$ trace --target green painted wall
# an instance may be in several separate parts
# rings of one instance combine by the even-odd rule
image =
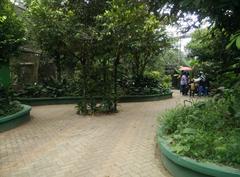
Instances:
[[[9,65],[4,63],[0,63],[0,85],[3,85],[5,88],[9,86],[10,82],[10,74]]]

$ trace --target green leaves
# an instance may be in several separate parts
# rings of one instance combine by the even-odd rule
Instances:
[[[236,42],[236,46],[239,50],[240,48],[240,34],[238,37],[237,35]]]
[[[230,40],[231,41],[227,44],[226,49],[230,49],[235,42],[235,44],[238,49],[240,49],[240,32],[237,32],[237,33],[231,36]]]
[[[16,101],[12,102],[9,100],[11,100],[8,90],[2,87],[0,82],[0,117],[5,116],[7,116],[15,113],[21,110],[22,108],[21,104],[20,103]]]
[[[220,31],[216,30],[203,29],[199,29],[192,33],[192,38],[190,42],[190,43],[187,44],[187,48],[189,49],[190,53],[189,55],[192,57],[198,57],[198,59],[202,61],[211,60],[215,58],[215,56],[218,56],[218,52],[222,49],[218,48],[222,45],[220,39],[221,34]]]
[[[0,4],[0,61],[8,62],[9,58],[15,53],[22,42],[23,42],[24,32],[23,26],[20,20],[16,15],[11,3],[9,0],[2,0]]]
[[[0,16],[0,22],[3,23],[4,23],[4,22],[7,18],[7,16]]]
[[[194,0],[194,4],[196,7],[200,7],[199,6],[201,2],[201,0]]]
[[[240,105],[239,101],[240,93],[240,89],[236,88],[230,92],[226,93],[222,99],[210,99],[204,102],[196,102],[193,106],[185,107],[179,107],[173,110],[168,111],[162,118],[160,124],[164,131],[158,136],[164,136],[168,141],[174,152],[178,153],[178,154],[199,160],[202,160],[220,163],[238,168],[239,168],[240,158],[240,154],[239,150],[240,144],[240,119],[239,115]]]
[[[182,133],[185,134],[195,134],[196,133],[196,129],[190,128],[187,128],[183,129]]]

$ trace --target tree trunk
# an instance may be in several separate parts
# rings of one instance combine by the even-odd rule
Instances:
[[[104,59],[103,64],[103,84],[104,82],[103,89],[103,93],[104,97],[106,97],[107,91],[106,84],[107,86],[107,72],[106,63],[106,59]]]
[[[60,82],[62,81],[62,70],[61,66],[60,55],[58,54],[55,59],[56,63],[57,75],[57,81]]]
[[[87,71],[86,64],[85,60],[82,60],[81,65],[82,63],[82,69],[83,83],[83,96],[82,94],[83,98],[84,107],[83,110],[84,114],[87,114],[87,73],[86,73]]]
[[[133,75],[138,76],[139,74],[139,55],[138,54],[134,54],[134,60],[135,66],[133,68]]]
[[[141,65],[139,73],[142,77],[143,76],[147,65],[149,60],[147,59],[149,58],[143,58],[143,63]]]
[[[113,76],[114,78],[114,111],[117,112],[117,79],[118,75],[117,71],[120,58],[120,52],[117,52],[116,58],[114,62],[114,74],[113,72],[114,76]]]

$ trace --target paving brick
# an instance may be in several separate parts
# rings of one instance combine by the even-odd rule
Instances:
[[[168,177],[170,176],[163,167],[159,159],[155,157],[156,144],[155,140],[157,119],[156,121],[157,114],[173,107],[183,101],[183,98],[175,94],[174,98],[162,101],[135,103],[125,103],[119,105],[119,113],[110,115],[92,116],[82,116],[76,115],[75,105],[64,105],[42,106],[33,107],[31,114],[32,118],[31,121],[19,127],[0,134],[0,177],[72,177],[156,177]]]

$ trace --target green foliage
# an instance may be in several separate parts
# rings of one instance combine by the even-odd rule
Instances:
[[[29,37],[31,40],[35,42],[38,47],[48,55],[48,57],[52,58],[57,68],[58,80],[61,81],[62,77],[62,64],[67,54],[67,47],[65,41],[64,41],[66,36],[67,30],[66,26],[67,24],[67,17],[71,16],[71,12],[67,11],[64,11],[63,6],[61,6],[61,2],[53,1],[45,0],[47,1],[39,1],[35,0],[37,1],[32,1],[29,5],[26,15],[27,21],[27,26]]]
[[[171,23],[183,24],[181,22],[187,22],[187,26],[183,27],[186,32],[192,28],[200,27],[201,23],[206,24],[206,21],[212,25],[207,29],[201,29],[197,30],[193,33],[191,42],[187,45],[190,52],[190,57],[199,59],[199,67],[207,73],[210,80],[214,81],[212,86],[216,87],[223,86],[228,87],[232,87],[234,83],[239,77],[239,59],[240,51],[239,53],[240,41],[239,33],[240,25],[240,13],[238,9],[240,8],[240,1],[230,0],[227,1],[221,0],[159,0],[158,7],[154,8],[162,11],[161,15],[165,17],[169,17]],[[195,15],[198,19],[187,18],[191,14]]]
[[[239,51],[230,51],[225,49],[225,47],[228,43],[226,39],[227,39],[229,35],[228,34],[225,30],[220,31],[222,30],[212,28],[208,29],[204,29],[199,29],[195,31],[192,35],[192,38],[190,42],[187,46],[190,52],[190,57],[196,57],[201,61],[212,61],[216,63],[224,62],[226,68],[227,61],[229,64],[227,65],[231,65],[232,62],[233,64],[233,61],[231,61],[231,58],[234,58],[239,55]]]
[[[180,19],[185,15],[191,13],[189,14],[194,14],[198,16],[198,21],[197,23],[201,22],[202,20],[206,18],[210,18],[210,20],[209,21],[216,25],[217,29],[223,29],[232,34],[239,30],[240,28],[240,13],[238,9],[240,8],[240,2],[235,0],[227,0],[229,1],[221,0],[160,0],[158,4],[160,8],[164,8],[169,10],[172,17],[171,20],[176,21]],[[195,24],[194,22],[193,26],[197,26],[196,22]],[[169,15],[169,13],[165,15]]]
[[[190,56],[197,57],[202,60],[206,60],[208,59],[212,60],[214,57],[215,52],[219,52],[219,50],[214,50],[221,45],[221,42],[219,41],[217,42],[213,39],[216,39],[216,37],[213,38],[209,30],[207,29],[198,29],[192,34],[192,38],[190,43],[188,43],[187,48],[191,51]],[[211,46],[213,47],[208,47]],[[217,43],[217,47],[216,45]]]
[[[164,65],[167,66],[165,65],[170,65],[183,66],[188,64],[185,61],[185,57],[182,51],[178,49],[172,48],[166,48],[163,53],[159,55],[157,59],[155,59],[155,61],[152,65],[153,68],[158,69],[156,68],[160,68]]]
[[[235,42],[237,48],[240,49],[240,33],[238,30],[235,34],[230,37],[230,42],[229,43],[226,47],[226,49],[230,49]]]
[[[41,84],[27,85],[22,89],[17,91],[18,92],[13,95],[16,97],[21,97],[25,98],[29,97],[31,98],[48,97],[56,97],[69,96],[73,96],[73,94],[75,93],[70,91],[72,91],[73,90],[68,88],[70,88],[70,86],[62,83],[55,82],[56,84],[54,85],[54,81],[53,83],[49,83],[48,85]],[[77,94],[74,95],[75,97]]]
[[[215,163],[219,163],[239,168],[240,158],[239,150],[240,146],[239,140],[240,134],[240,103],[239,105],[240,92],[239,87],[238,89],[226,91],[223,96],[208,100],[194,103],[192,106],[180,107],[167,112],[164,116],[161,117],[161,135],[167,139],[173,151],[181,155],[190,157],[194,159],[210,161]]]
[[[16,101],[11,102],[7,104],[5,103],[1,103],[1,100],[0,102],[0,117],[5,116],[7,116],[13,114],[22,110],[23,109],[20,103]]]
[[[137,76],[130,78],[126,78],[126,79],[121,81],[120,84],[120,85],[122,88],[124,93],[122,94],[127,95],[143,95],[162,94],[169,93],[171,80],[170,76],[167,76],[157,71],[152,71],[150,72],[145,72],[143,76]]]
[[[77,109],[77,113],[83,115],[89,115],[99,113],[111,113],[115,112],[114,105],[114,99],[110,97],[103,97],[100,101],[93,97],[90,98],[82,99],[78,104],[76,107]]]
[[[4,63],[8,63],[11,56],[13,56],[16,52],[19,46],[21,45],[24,40],[24,30],[20,20],[19,20],[14,11],[14,9],[12,3],[8,0],[1,0],[0,5],[0,66]],[[17,103],[15,102],[11,102],[9,96],[8,91],[7,89],[2,87],[1,82],[0,84],[0,117],[12,114],[20,110],[21,110],[21,106]]]
[[[203,71],[208,74],[208,78],[213,81],[213,86],[216,87],[224,86],[228,88],[232,87],[236,81],[239,77],[239,57],[240,51],[235,48],[230,49],[226,49],[228,35],[225,30],[220,31],[219,29],[215,29],[211,28],[212,29],[200,29],[195,31],[192,35],[192,40],[187,46],[190,52],[190,57],[197,58],[193,60],[196,64],[195,69]]]
[[[28,89],[25,95],[34,95],[39,96],[46,95],[55,97],[56,96],[68,94],[66,90],[70,89],[71,94],[77,94],[85,98],[78,105],[79,113],[86,114],[90,114],[102,109],[103,112],[112,111],[112,103],[114,103],[114,112],[117,111],[117,101],[120,76],[119,73],[127,74],[127,78],[142,78],[149,64],[154,60],[154,56],[158,55],[163,51],[164,47],[169,46],[168,39],[164,27],[154,14],[150,12],[150,4],[146,2],[135,1],[115,0],[107,2],[103,0],[99,1],[85,1],[79,0],[75,1],[71,0],[64,1],[52,0],[35,0],[27,2],[28,6],[27,18],[29,21],[29,33],[43,52],[52,58],[57,68],[57,78],[58,82],[54,85],[39,84]],[[74,82],[62,84],[67,63],[71,67],[73,80],[77,81],[75,85]],[[104,98],[100,103],[93,99],[97,94]],[[146,77],[149,81],[148,86],[154,79]],[[155,84],[158,90],[159,84]],[[168,87],[165,83],[164,87]]]
[[[15,53],[20,45],[24,40],[24,32],[23,27],[21,22],[16,15],[14,11],[12,3],[8,0],[1,0],[0,5],[0,62],[8,62],[10,57]]]
[[[98,47],[102,44],[99,38],[96,22],[96,16],[104,12],[106,3],[106,1],[70,1],[52,1],[48,0],[44,1],[36,1],[31,1],[28,12],[28,17],[30,20],[31,33],[34,38],[43,51],[45,51],[49,56],[54,58],[55,64],[57,68],[58,78],[58,82],[54,85],[49,85],[41,87],[37,86],[36,91],[42,94],[42,93],[49,96],[55,96],[76,95],[85,97],[79,105],[80,110],[79,113],[86,114],[91,112],[95,112],[95,100],[91,99],[96,95],[109,91],[112,93],[110,79],[105,76],[110,73],[109,69],[109,65]],[[69,64],[74,67],[72,69],[78,79],[70,79],[70,83],[64,83],[62,75],[64,67],[64,64]],[[101,68],[104,64],[105,68]],[[104,87],[100,86],[104,83]],[[75,84],[74,81],[78,81]],[[33,87],[34,92],[35,87]]]
[[[141,78],[135,82],[141,82],[143,77],[144,72],[147,66],[154,57],[156,55],[160,53],[167,44],[167,39],[164,27],[161,25],[159,20],[153,14],[149,12],[149,8],[146,2],[134,1],[114,0],[110,2],[110,7],[103,14],[98,16],[97,19],[99,24],[100,32],[100,39],[106,43],[110,43],[111,45],[107,45],[105,49],[109,52],[107,53],[112,56],[113,70],[114,86],[113,92],[114,90],[115,104],[116,102],[119,75],[118,76],[119,65],[123,63],[123,65],[127,67],[121,67],[126,69],[127,77],[135,80]],[[131,70],[133,77],[129,76],[129,70]],[[134,81],[127,85],[131,86]]]
[[[0,86],[0,117],[10,115],[15,113],[21,110],[22,108],[22,107],[19,102],[15,101],[11,101],[10,96],[8,90],[7,90],[4,88]]]

